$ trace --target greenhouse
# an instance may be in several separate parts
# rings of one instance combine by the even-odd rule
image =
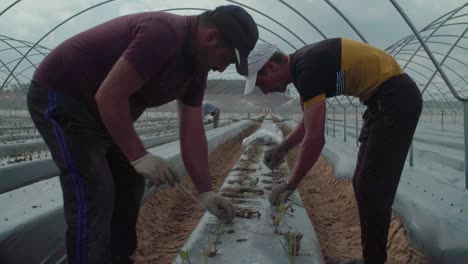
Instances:
[[[278,264],[297,263],[427,263],[468,264],[468,4],[465,0],[388,1],[286,0],[154,0],[106,0],[59,1],[4,0],[0,4],[0,263],[174,263]]]

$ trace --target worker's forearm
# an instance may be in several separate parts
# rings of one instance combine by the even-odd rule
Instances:
[[[204,129],[202,125],[198,127],[193,129],[189,132],[185,131],[180,132],[181,151],[183,160],[188,173],[197,189],[199,193],[203,193],[211,190],[211,177],[209,172],[208,161],[208,151],[206,138]]]
[[[106,102],[98,102],[99,111],[104,124],[112,138],[114,142],[118,145],[129,161],[133,161],[143,156],[147,153],[132,124],[132,120],[129,111],[129,105],[127,100],[118,100],[120,101]]]
[[[279,146],[280,149],[286,151],[290,150],[292,148],[297,145],[301,143],[304,137],[305,133],[304,125],[303,122],[303,118],[301,121],[295,128],[282,142]]]
[[[301,146],[297,160],[292,173],[288,181],[291,186],[297,187],[302,179],[303,179],[308,172],[313,166],[318,159],[323,147],[324,143],[325,143],[323,138],[315,138],[317,139],[312,139],[304,141]]]

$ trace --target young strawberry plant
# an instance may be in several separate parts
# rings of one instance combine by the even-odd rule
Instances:
[[[300,242],[304,234],[300,233],[292,232],[288,231],[288,232],[283,234],[284,243],[282,240],[281,243],[284,249],[288,255],[288,257],[290,264],[295,264],[296,262],[296,258],[300,249]]]
[[[179,251],[179,255],[182,261],[182,264],[191,264],[191,262],[189,254],[189,250],[187,249],[188,250],[183,250]]]
[[[218,227],[216,230],[214,234],[214,238],[213,242],[209,237],[206,245],[203,249],[202,253],[203,259],[205,264],[208,263],[208,258],[216,256],[218,252],[218,245],[221,243],[220,240],[221,235],[224,233],[224,228],[225,224],[224,222],[220,222],[218,223]]]
[[[273,206],[271,210],[272,213],[270,214],[272,218],[273,222],[273,225],[275,229],[275,233],[279,233],[278,229],[283,217],[291,207],[289,204],[281,203],[277,208],[273,208]]]

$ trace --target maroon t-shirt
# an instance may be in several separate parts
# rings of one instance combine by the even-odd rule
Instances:
[[[197,72],[193,55],[197,26],[197,16],[182,16],[161,12],[146,12],[119,17],[87,30],[65,41],[48,54],[34,74],[33,80],[45,88],[63,91],[81,99],[89,106],[91,111],[97,114],[97,106],[94,99],[96,92],[116,61],[122,56],[129,62],[145,81],[144,86],[130,97],[130,108],[133,117],[138,116],[145,108],[159,106],[179,98],[183,103],[192,106],[201,106],[206,85],[207,72]]]

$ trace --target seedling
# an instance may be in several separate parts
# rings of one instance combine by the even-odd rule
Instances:
[[[296,256],[297,256],[300,249],[300,242],[303,236],[303,234],[301,233],[297,233],[288,231],[288,232],[283,234],[283,236],[284,242],[280,241],[284,249],[288,255],[289,262],[292,264],[296,264]]]
[[[203,248],[203,252],[202,252],[204,263],[206,264],[208,263],[208,259],[209,257],[213,257],[217,255],[218,251],[216,248],[217,246],[214,242],[209,239],[208,238],[207,244],[205,248]]]
[[[287,213],[290,208],[290,207],[289,203],[287,206],[285,203],[281,203],[276,210],[273,207],[271,211],[274,212],[270,214],[272,218],[273,222],[273,226],[275,227],[275,233],[279,233],[278,230],[278,228],[282,220],[283,216]],[[276,214],[274,213],[275,211],[276,213]]]
[[[210,238],[208,238],[206,247],[204,248],[203,249],[202,254],[203,252],[203,257],[204,263],[207,263],[208,259],[208,257],[212,257],[216,256],[218,252],[218,248],[217,247],[220,243],[220,236],[224,233],[224,229],[225,223],[223,222],[219,222],[218,227],[214,235],[214,238],[213,242]]]
[[[281,221],[282,217],[286,214],[290,207],[289,203],[287,206],[285,203],[283,203],[278,206],[278,212],[275,218],[276,218],[274,224],[276,225],[274,226],[279,226],[279,224]]]
[[[191,264],[189,253],[189,252],[188,248],[187,250],[183,250],[179,251],[179,255],[182,261],[182,264]]]
[[[259,177],[256,178],[251,180],[250,179],[249,185],[250,187],[254,187],[257,186],[258,182],[259,184]]]
[[[215,234],[214,247],[215,252],[217,252],[217,245],[220,244],[220,238],[221,236],[224,232],[225,222],[220,222],[219,221],[218,228]]]
[[[208,257],[213,257],[217,254],[217,250],[213,248],[217,247],[215,246],[213,246],[213,242],[209,239],[208,238],[207,245],[205,248],[204,247],[202,253],[204,264],[207,264],[208,262]]]

